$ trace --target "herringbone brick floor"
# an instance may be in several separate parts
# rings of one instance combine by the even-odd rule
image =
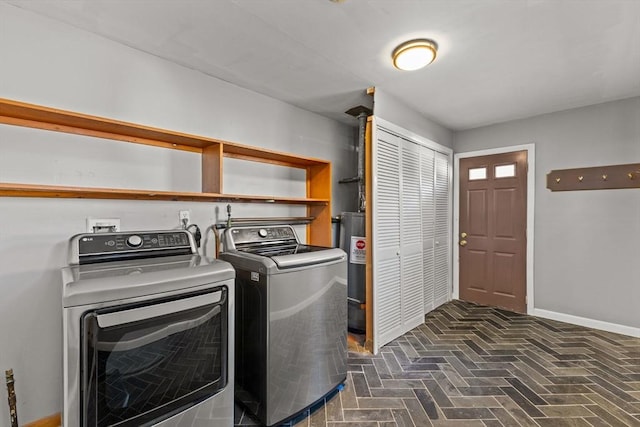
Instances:
[[[293,424],[297,427],[335,427],[450,426],[471,427],[640,426],[640,339],[605,332],[453,300],[428,314],[425,323],[383,347],[377,356],[350,353],[348,378],[344,390],[329,398],[326,404]],[[237,409],[236,425],[256,425],[255,420]]]

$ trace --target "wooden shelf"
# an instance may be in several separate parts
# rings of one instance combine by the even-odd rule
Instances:
[[[219,202],[231,201],[240,202],[250,202],[284,204],[318,205],[323,206],[329,203],[329,199],[297,198],[273,196],[264,196],[214,193],[157,191],[147,190],[142,190],[88,187],[57,186],[10,183],[0,183],[0,196],[9,197],[70,198],[103,199],[163,200],[174,201]]]
[[[331,246],[331,165],[329,161],[249,146],[217,139],[183,133],[100,117],[0,98],[0,124],[5,124],[87,136],[199,153],[202,159],[202,192],[183,192],[41,185],[10,183],[0,183],[0,196],[9,197],[74,198],[190,201],[213,202],[271,203],[280,204],[306,205],[308,215],[316,218],[308,228],[307,240],[314,245]],[[301,198],[255,195],[223,194],[223,161],[224,157],[302,169],[306,170],[306,197]]]
[[[135,124],[78,113],[14,101],[0,98],[0,123],[64,132],[157,146],[182,150],[200,152],[202,148],[221,142],[214,139],[201,137]]]
[[[238,158],[251,161],[271,163],[289,167],[306,168],[310,166],[328,164],[328,161],[234,143],[213,138],[204,137],[136,124],[31,104],[0,98],[0,123],[103,138],[201,153],[208,147],[222,146],[222,152],[225,157]]]
[[[329,162],[322,160],[313,158],[297,156],[290,154],[264,149],[256,149],[252,147],[239,144],[227,142],[223,144],[222,150],[225,157],[236,158],[250,161],[263,162],[275,164],[289,167],[306,168],[313,166],[329,164]]]

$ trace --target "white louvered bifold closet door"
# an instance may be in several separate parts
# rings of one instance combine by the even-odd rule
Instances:
[[[434,254],[435,232],[435,213],[434,190],[434,151],[425,147],[421,147],[420,152],[420,161],[421,203],[422,219],[421,223],[422,233],[423,282],[424,300],[424,312],[427,313],[435,308],[434,283]]]
[[[435,206],[435,238],[434,261],[434,308],[448,301],[449,300],[451,259],[450,248],[450,241],[451,237],[449,228],[450,218],[450,168],[449,157],[443,153],[435,152],[435,180],[434,184]]]
[[[423,260],[422,255],[422,221],[420,189],[421,185],[420,154],[420,146],[404,139],[401,146],[402,155],[401,168],[401,192],[400,205],[401,209],[400,222],[401,232],[400,251],[402,306],[402,312],[403,334],[424,322]]]
[[[424,322],[424,315],[449,299],[450,277],[450,172],[450,156],[433,150],[430,141],[396,132],[380,125],[374,125],[372,142],[372,174],[373,180],[372,215],[374,352],[384,345]]]
[[[402,334],[402,313],[400,267],[400,174],[399,170],[401,157],[400,150],[400,140],[395,136],[382,130],[378,129],[373,144],[373,190],[375,195],[373,199],[373,225],[374,231],[372,236],[373,252],[374,287],[374,341],[377,349]]]

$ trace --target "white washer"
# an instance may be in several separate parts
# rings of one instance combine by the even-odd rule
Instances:
[[[79,234],[70,239],[69,266],[63,269],[64,390],[63,426],[67,427],[88,426],[185,426],[200,425],[233,426],[234,356],[234,270],[229,263],[199,257],[191,234],[183,230]]]

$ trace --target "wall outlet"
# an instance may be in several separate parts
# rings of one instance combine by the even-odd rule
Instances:
[[[87,232],[91,233],[112,232],[116,232],[120,231],[120,218],[86,218],[86,226]]]
[[[184,228],[186,225],[190,224],[190,211],[188,210],[182,210],[180,211],[179,212],[179,216],[180,226]]]

